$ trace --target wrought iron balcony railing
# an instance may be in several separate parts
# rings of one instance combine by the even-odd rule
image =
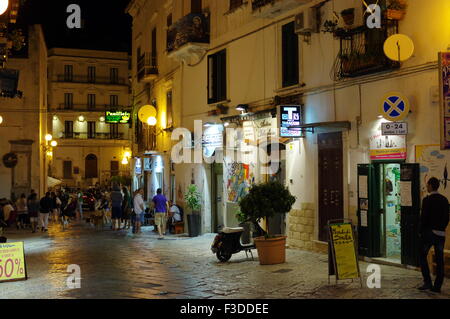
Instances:
[[[168,53],[172,52],[177,50],[183,46],[189,43],[195,43],[210,44],[210,24],[209,15],[208,18],[205,14],[199,13],[192,13],[182,18],[169,28],[167,32],[167,49]]]
[[[385,42],[388,37],[394,34],[398,33],[398,24],[394,23],[384,23],[381,29],[369,29],[365,25],[351,30],[340,30],[335,33],[336,37],[340,38],[340,51],[335,62],[332,73],[335,81],[346,78],[350,78],[386,71],[397,69],[400,67],[400,63],[388,59],[384,53],[383,48]]]
[[[114,85],[127,85],[127,79],[126,79],[122,77],[99,77],[95,76],[95,77],[88,76],[74,75],[67,74],[63,74],[61,75],[57,75],[57,82],[66,83],[84,83],[91,84]]]
[[[138,59],[137,67],[137,71],[138,81],[147,80],[151,80],[155,79],[158,75],[157,57],[156,53],[149,53],[147,52],[140,56]]]
[[[61,138],[60,136],[61,139],[92,140],[125,140],[125,133],[92,133],[90,134],[86,132],[63,132]]]

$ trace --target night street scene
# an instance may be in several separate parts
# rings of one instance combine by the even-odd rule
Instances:
[[[450,298],[450,37],[450,0],[0,0],[0,299],[12,302],[37,300],[145,300],[170,312],[167,318],[280,318],[276,307],[297,308],[296,304],[337,302],[370,300],[382,303],[417,300],[448,305]]]

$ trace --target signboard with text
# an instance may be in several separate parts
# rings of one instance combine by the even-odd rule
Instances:
[[[339,224],[333,224],[329,225],[330,239],[330,246],[332,254],[333,263],[332,264],[334,268],[330,271],[330,275],[336,275],[337,280],[353,279],[360,278],[360,274],[358,260],[356,250],[355,237],[351,223],[343,223]]]
[[[381,131],[370,137],[370,160],[406,160],[407,156],[407,150],[406,137],[405,135],[401,135],[383,136]]]
[[[0,244],[0,282],[10,281],[27,280],[27,274],[25,261],[24,244],[23,242],[16,242],[14,243],[8,243]]]
[[[131,119],[131,112],[127,111],[106,111],[105,118],[105,122],[109,124],[129,124]]]
[[[299,126],[303,124],[302,111],[302,107],[298,105],[293,105],[289,106],[280,106],[280,137],[291,138],[297,138],[302,137],[302,132]]]
[[[444,53],[439,53],[439,63],[440,85],[440,98],[441,112],[440,110],[441,118],[441,150],[450,149],[450,52],[446,52]]]
[[[383,136],[392,135],[407,135],[408,133],[408,123],[404,122],[400,122],[398,123],[382,123],[382,134]]]

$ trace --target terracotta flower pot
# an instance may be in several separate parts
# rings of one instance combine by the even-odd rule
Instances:
[[[266,239],[265,237],[259,237],[254,239],[257,248],[259,259],[261,265],[271,265],[285,263],[286,259],[286,236],[281,236],[279,237]]]
[[[404,10],[400,10],[388,9],[387,12],[387,19],[392,20],[401,20],[403,19],[405,15],[405,11]]]

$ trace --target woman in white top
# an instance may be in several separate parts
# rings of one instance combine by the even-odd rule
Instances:
[[[141,225],[144,221],[145,211],[145,203],[143,199],[144,190],[141,188],[136,191],[134,198],[133,203],[134,212],[136,216],[135,219],[135,233],[139,234],[140,232],[141,234]]]

